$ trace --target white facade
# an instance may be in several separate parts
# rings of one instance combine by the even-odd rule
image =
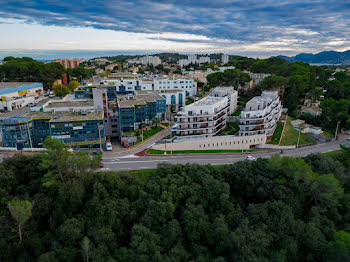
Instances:
[[[184,138],[203,137],[209,137],[215,135],[221,131],[226,128],[226,123],[228,104],[228,97],[216,97],[208,96],[196,102],[186,106],[179,112],[176,117],[177,127],[176,132],[176,136]]]
[[[247,102],[245,107],[241,114],[239,125],[239,136],[246,136],[260,134],[265,134],[268,136],[272,136],[281,115],[282,110],[282,106],[277,91],[263,91],[261,95],[253,98]]]
[[[141,57],[141,62],[143,65],[152,64],[153,66],[157,66],[157,65],[161,64],[161,61],[158,56],[150,56],[146,55],[148,56]]]
[[[229,59],[229,55],[225,54],[223,54],[221,58],[221,62],[224,64],[228,63]]]
[[[139,90],[169,91],[170,90],[180,90],[184,91],[186,96],[195,96],[197,92],[197,85],[196,81],[192,78],[138,78],[134,79],[106,79],[102,80],[98,83],[100,86],[107,85],[116,87],[116,92],[133,92]]]
[[[172,106],[174,107],[177,112],[178,110],[186,105],[186,95],[184,90],[161,90],[157,91],[153,90],[146,91],[140,90],[142,91],[136,91],[136,94],[139,95],[160,94],[159,95],[166,99],[167,112],[168,111],[169,112]]]
[[[265,133],[260,135],[246,136],[242,137],[238,136],[222,136],[194,139],[181,140],[177,139],[172,143],[162,144],[157,144],[151,147],[154,149],[166,151],[195,150],[246,150],[253,146],[258,146],[266,144],[266,137]]]
[[[216,87],[209,95],[209,96],[218,97],[227,97],[228,99],[228,108],[227,112],[229,115],[233,114],[236,110],[237,109],[238,97],[238,93],[234,88],[233,86],[228,86],[226,87]]]
[[[188,55],[188,58],[186,59],[180,59],[179,62],[179,66],[182,67],[186,66],[190,64],[197,64],[206,63],[210,63],[210,57],[208,56],[202,56],[197,59],[197,56],[195,55]]]
[[[206,97],[196,102],[186,106],[177,114],[176,119],[177,124],[176,135],[181,138],[206,137],[214,136],[226,128],[227,116],[235,111],[237,107],[238,94],[236,90],[232,87],[217,87]]]

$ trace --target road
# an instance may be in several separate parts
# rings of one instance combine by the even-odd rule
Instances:
[[[3,113],[0,113],[0,119],[7,118],[15,116],[23,116],[30,111],[30,107],[21,107],[23,108],[15,109],[15,110]],[[37,107],[38,106],[40,106],[47,102],[50,99],[48,98],[43,98],[42,100],[38,101]]]
[[[103,170],[106,171],[138,170],[145,169],[152,169],[156,168],[158,164],[163,163],[178,164],[195,163],[203,165],[209,164],[214,165],[222,165],[244,160],[247,154],[215,155],[213,154],[209,155],[203,154],[199,155],[193,154],[185,156],[152,156],[138,157],[130,153],[127,155],[104,155],[103,158],[104,166]],[[324,153],[337,150],[340,148],[340,144],[350,146],[350,141],[342,140],[338,141],[306,147],[304,147],[297,149],[285,151],[281,156],[302,157],[314,153]],[[276,152],[269,152],[253,154],[256,158],[260,157],[267,158],[276,153]]]

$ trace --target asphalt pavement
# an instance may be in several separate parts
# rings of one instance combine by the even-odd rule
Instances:
[[[146,156],[138,157],[133,154],[119,155],[104,155],[103,158],[104,166],[103,170],[106,171],[139,170],[144,169],[155,169],[159,163],[164,163],[177,164],[196,163],[202,165],[210,164],[213,165],[218,165],[231,164],[235,162],[245,160],[247,155],[253,155],[257,158],[261,157],[264,158],[268,158],[274,154],[279,153],[279,151],[270,151],[262,153],[232,154],[192,154],[188,155]],[[315,153],[324,153],[334,151],[339,149],[341,144],[348,146],[350,146],[350,141],[344,140],[339,140],[333,142],[321,144],[290,150],[285,150],[282,156],[301,157]]]

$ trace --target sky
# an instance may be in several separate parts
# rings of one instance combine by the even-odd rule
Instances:
[[[248,0],[242,1],[220,0],[183,0],[179,1],[167,0],[65,0],[36,1],[32,0],[0,0],[0,58],[9,55],[26,55],[34,57],[71,56],[92,56],[92,54],[136,54],[164,52],[197,53],[211,53],[218,52],[255,57],[267,57],[281,54],[290,56],[300,53],[316,53],[329,50],[345,51],[350,49],[350,0]]]

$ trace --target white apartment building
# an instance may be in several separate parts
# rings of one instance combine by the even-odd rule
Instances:
[[[101,79],[97,85],[104,86],[115,86],[116,90],[116,93],[122,93],[133,92],[139,90],[153,90],[157,91],[176,90],[181,90],[185,92],[186,97],[191,97],[196,95],[197,91],[197,85],[196,81],[192,78],[176,78],[149,77],[145,78],[136,78],[128,79],[130,78],[108,79]]]
[[[279,96],[277,91],[263,91],[261,96],[257,96],[248,101],[244,109],[241,113],[239,124],[239,136],[247,136],[261,134],[265,134],[268,136],[272,136],[281,115],[282,107]]]
[[[188,58],[186,59],[180,59],[179,62],[179,66],[182,67],[186,66],[190,64],[197,64],[206,63],[210,63],[210,57],[208,56],[202,56],[197,59],[197,56],[195,55],[188,55]]]
[[[228,99],[228,106],[227,111],[228,115],[229,115],[233,114],[236,110],[237,109],[238,97],[238,93],[234,88],[233,86],[229,86],[225,87],[224,86],[220,87],[216,87],[209,95],[209,96],[216,97],[227,97]]]
[[[177,137],[181,137],[181,139],[198,137],[203,138],[213,136],[221,131],[226,128],[226,123],[228,104],[228,97],[220,97],[208,96],[196,102],[186,106],[179,112],[177,114],[176,118],[177,128],[175,132]]]
[[[229,55],[225,54],[223,54],[221,58],[221,62],[224,64],[228,63],[229,59]]]
[[[149,56],[147,55],[143,57],[142,56],[140,60],[143,65],[152,64],[153,66],[157,66],[157,65],[161,64],[161,61],[158,56]]]

